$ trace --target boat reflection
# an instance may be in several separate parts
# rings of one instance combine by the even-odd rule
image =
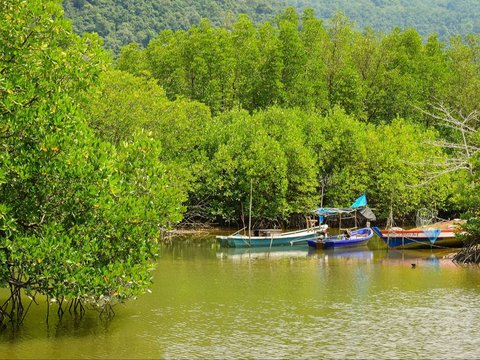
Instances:
[[[291,246],[269,247],[240,248],[223,248],[216,253],[217,259],[227,259],[235,261],[250,260],[267,259],[274,260],[272,259],[291,258],[306,258],[308,255],[308,247],[304,245],[300,246]]]
[[[415,267],[420,264],[428,266],[456,266],[454,262],[451,259],[454,252],[452,249],[418,249],[416,250],[388,250],[385,257],[381,261],[386,264],[393,265],[405,265]]]
[[[273,260],[285,258],[303,258],[312,260],[315,259],[325,262],[336,260],[350,262],[354,261],[359,262],[372,262],[374,258],[374,251],[370,250],[366,247],[354,248],[336,248],[319,250],[301,245],[299,246],[267,247],[245,248],[228,248],[222,249],[216,253],[217,258],[224,260],[226,259],[235,261],[248,260],[257,260],[262,259]]]
[[[449,265],[454,265],[450,258],[452,254],[452,249],[443,249],[431,250],[427,249],[407,250],[396,250],[376,249],[372,250],[367,247],[347,248],[336,248],[319,250],[302,245],[297,246],[266,247],[244,248],[221,248],[216,253],[217,259],[235,261],[267,260],[271,261],[288,258],[293,259],[303,259],[316,261],[320,263],[331,264],[375,264],[415,266],[422,264],[430,266]]]
[[[366,247],[359,247],[357,248],[335,248],[320,250],[311,249],[309,253],[309,257],[319,260],[326,263],[343,263],[348,264],[373,263],[375,256],[375,252],[371,250]]]

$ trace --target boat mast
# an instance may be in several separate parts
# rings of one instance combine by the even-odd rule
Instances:
[[[251,179],[250,194],[249,212],[249,223],[248,228],[249,240],[250,242],[251,234],[251,220],[252,206],[252,202],[253,184],[253,179]]]

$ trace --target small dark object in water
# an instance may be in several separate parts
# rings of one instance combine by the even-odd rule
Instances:
[[[416,268],[416,264],[414,263],[411,264],[412,269]]]

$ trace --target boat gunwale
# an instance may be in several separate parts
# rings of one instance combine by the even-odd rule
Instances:
[[[381,233],[389,235],[394,234],[408,234],[421,233],[423,234],[425,230],[438,229],[440,228],[438,228],[430,227],[432,228],[418,229],[412,229],[404,230],[406,229],[399,230],[387,229],[381,230]],[[440,229],[442,234],[443,233],[454,233],[459,232],[462,230],[454,229]]]

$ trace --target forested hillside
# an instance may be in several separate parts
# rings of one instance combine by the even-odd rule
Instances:
[[[480,33],[480,2],[476,0],[289,0],[289,4],[299,9],[309,7],[314,8],[317,16],[321,18],[331,18],[337,11],[341,11],[355,22],[360,29],[368,27],[388,32],[394,27],[406,28],[411,27],[415,28],[421,35],[426,36],[432,33],[437,33],[442,40],[446,40],[452,35],[476,33]]]
[[[401,28],[413,27],[424,37],[434,32],[443,40],[454,34],[480,33],[480,2],[476,0],[403,0],[399,1],[369,0],[233,0],[135,0],[64,0],[63,5],[67,17],[73,19],[74,29],[77,33],[96,32],[104,39],[106,48],[112,49],[116,52],[123,46],[132,42],[137,42],[145,46],[155,34],[164,29],[187,29],[193,24],[198,24],[202,18],[208,18],[214,26],[230,26],[240,13],[246,14],[257,24],[267,20],[273,21],[276,14],[282,13],[286,6],[290,5],[301,11],[306,8],[313,8],[317,17],[323,19],[331,18],[336,12],[341,11],[356,23],[359,30],[368,27],[389,33],[395,25]]]
[[[262,22],[273,18],[275,14],[281,11],[285,5],[283,0],[227,0],[221,1],[207,0],[74,0],[64,0],[63,5],[66,16],[73,19],[74,28],[78,33],[89,32],[96,32],[104,39],[106,48],[118,51],[120,47],[132,42],[137,42],[145,46],[161,29],[187,29],[193,24],[198,24],[202,18],[208,18],[217,26],[229,25],[235,21],[238,14],[243,13],[248,14],[257,22]]]

